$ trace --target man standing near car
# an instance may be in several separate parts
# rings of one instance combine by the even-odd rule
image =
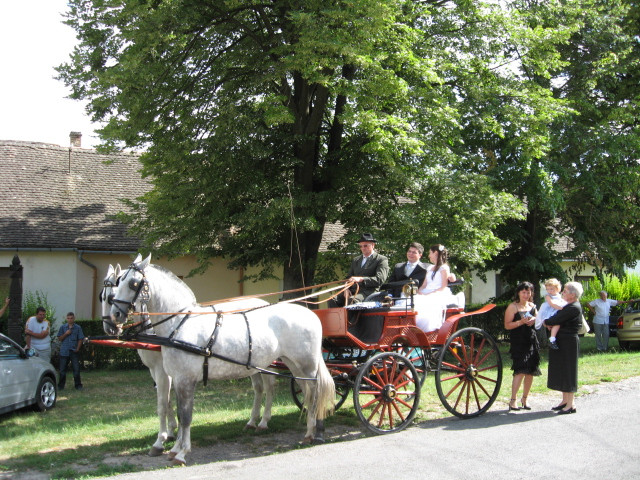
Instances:
[[[69,312],[66,317],[67,324],[60,327],[58,334],[58,338],[61,342],[60,351],[60,376],[58,386],[59,390],[63,390],[66,382],[66,375],[69,362],[71,360],[75,386],[76,390],[82,390],[83,386],[81,380],[80,373],[79,354],[84,336],[82,329],[79,325],[75,324],[75,316],[73,312]]]
[[[49,323],[46,319],[46,311],[44,307],[40,306],[36,308],[36,315],[28,318],[25,328],[26,344],[27,349],[32,348],[36,350],[39,357],[48,362],[50,362],[51,356],[51,348],[50,327]]]
[[[632,300],[626,301],[620,301],[606,298],[609,296],[605,290],[599,292],[600,298],[592,301],[586,304],[590,311],[595,312],[593,323],[597,351],[604,352],[608,349],[609,335],[609,319],[611,307],[620,304],[626,304],[632,302]]]

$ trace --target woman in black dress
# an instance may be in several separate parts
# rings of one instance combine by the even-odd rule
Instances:
[[[549,349],[548,381],[546,386],[550,389],[562,391],[562,402],[551,409],[557,410],[559,414],[566,414],[575,413],[574,395],[577,390],[577,377],[579,345],[578,331],[581,325],[582,310],[579,300],[583,292],[583,286],[577,282],[567,282],[562,292],[562,298],[568,303],[563,308],[544,321],[544,325],[548,326],[561,325],[557,337],[558,350]]]
[[[538,340],[534,328],[535,321],[537,314],[536,306],[531,300],[534,290],[533,285],[529,282],[522,282],[516,287],[515,300],[505,309],[504,328],[510,331],[510,352],[512,359],[512,366],[513,374],[511,398],[509,404],[509,410],[520,410],[516,403],[518,391],[524,380],[523,395],[521,401],[522,409],[530,410],[527,400],[533,381],[533,377],[541,374],[539,367],[540,361]]]

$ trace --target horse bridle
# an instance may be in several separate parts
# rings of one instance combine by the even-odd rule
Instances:
[[[128,270],[132,269],[138,272],[142,275],[142,280],[137,280],[132,277],[129,281],[129,288],[135,291],[133,298],[129,302],[112,297],[110,299],[109,303],[117,309],[120,313],[124,314],[126,319],[135,309],[134,306],[140,296],[142,295],[142,302],[144,306],[149,299],[149,289],[144,270],[139,267],[135,264],[131,264],[128,269]],[[115,285],[110,286],[118,286],[121,280],[126,274],[118,278]],[[124,309],[121,305],[125,305]]]

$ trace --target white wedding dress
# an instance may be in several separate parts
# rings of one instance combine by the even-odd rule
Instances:
[[[449,276],[450,270],[447,264],[441,266],[433,277],[434,265],[429,266],[427,270],[426,281],[426,286],[418,291],[418,294],[414,296],[414,308],[417,312],[416,317],[416,325],[422,330],[426,332],[431,332],[439,329],[442,325],[444,321],[445,309],[448,301],[453,295],[448,287],[438,291],[442,286],[442,274],[443,268],[446,274],[445,279]]]

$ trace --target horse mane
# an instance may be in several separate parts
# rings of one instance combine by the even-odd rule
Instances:
[[[192,298],[194,303],[198,303],[197,302],[195,295],[189,286],[181,279],[172,272],[166,268],[159,265],[153,264],[149,264],[148,267],[152,268],[161,273],[165,275],[180,285],[184,290],[190,294]]]

